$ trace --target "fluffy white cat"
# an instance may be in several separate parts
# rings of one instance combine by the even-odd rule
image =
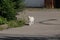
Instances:
[[[30,16],[28,16],[29,20],[29,25],[30,27],[33,23],[34,25],[34,17]]]

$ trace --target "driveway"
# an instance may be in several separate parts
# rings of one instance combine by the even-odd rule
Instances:
[[[0,32],[2,34],[13,34],[26,35],[44,35],[48,36],[59,35],[60,33],[60,10],[58,9],[38,9],[40,8],[36,9],[32,8],[33,9],[26,9],[25,11],[25,15],[29,16],[29,15],[34,17],[35,19],[35,24],[34,24],[31,26],[26,25],[22,27],[14,28],[8,29],[1,31]],[[19,17],[19,16],[18,15],[18,17]]]

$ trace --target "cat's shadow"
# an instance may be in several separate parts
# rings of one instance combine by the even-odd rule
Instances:
[[[28,22],[27,24],[24,25],[29,26]]]

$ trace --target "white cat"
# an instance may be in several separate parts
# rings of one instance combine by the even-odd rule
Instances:
[[[33,23],[34,25],[34,17],[30,16],[28,16],[29,20],[29,25],[30,27]]]

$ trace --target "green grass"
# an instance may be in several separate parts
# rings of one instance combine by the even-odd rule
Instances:
[[[8,27],[10,28],[14,28],[23,26],[25,23],[25,21],[23,20],[13,20],[8,22]]]
[[[5,29],[1,27],[0,26],[0,31]]]
[[[20,27],[24,26],[25,22],[25,20],[21,20],[23,19],[19,20],[12,20],[7,22],[8,29],[9,28],[13,28]],[[3,28],[7,26],[1,27],[3,26],[0,26],[0,30],[3,30],[7,28]],[[3,23],[2,25],[4,25]]]

